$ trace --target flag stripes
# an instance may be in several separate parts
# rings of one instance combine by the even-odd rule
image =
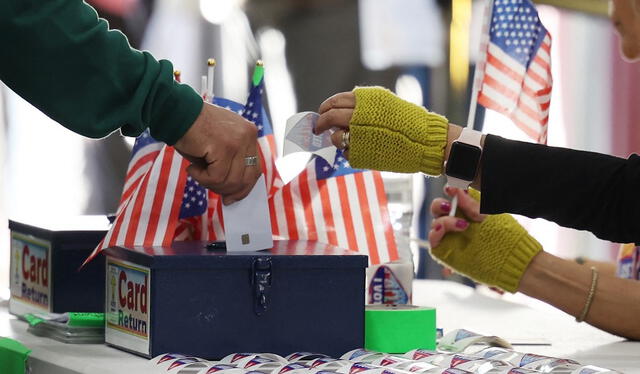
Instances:
[[[552,83],[550,50],[551,46],[551,36],[540,22],[534,6],[529,0],[518,0],[516,5],[495,0],[490,16],[492,20],[487,31],[483,38],[486,54],[480,64],[483,69],[481,85],[478,95],[478,103],[485,107],[505,114],[526,134],[541,143],[546,143],[550,98]]]

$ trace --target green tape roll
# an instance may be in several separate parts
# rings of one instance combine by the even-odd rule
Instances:
[[[413,349],[423,349],[436,350],[436,308],[422,307],[407,305],[377,305],[367,305],[365,311],[365,348],[369,350],[388,353],[404,353]]]

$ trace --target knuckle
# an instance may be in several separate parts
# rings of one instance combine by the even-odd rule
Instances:
[[[339,95],[335,95],[331,97],[330,97],[327,102],[329,108],[331,109],[335,108],[339,106]]]
[[[243,130],[246,135],[251,137],[253,138],[257,137],[258,133],[258,130],[256,126],[250,123],[249,122],[248,126],[245,126]]]

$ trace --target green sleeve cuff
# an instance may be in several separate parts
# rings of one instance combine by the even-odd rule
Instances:
[[[444,162],[444,155],[447,142],[448,124],[448,120],[444,117],[432,112],[428,112],[427,120],[428,126],[427,134],[425,137],[421,160],[420,171],[428,175],[437,176],[441,175],[442,173]]]
[[[151,115],[151,121],[149,126],[152,137],[169,145],[173,145],[182,137],[195,121],[202,109],[204,103],[201,97],[189,86],[174,81],[170,93],[161,104],[156,106],[157,110]]]

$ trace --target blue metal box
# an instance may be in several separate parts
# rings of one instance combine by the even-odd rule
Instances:
[[[234,352],[269,352],[285,355],[295,351],[319,352],[336,357],[364,344],[364,291],[367,257],[321,243],[301,241],[275,241],[273,249],[257,252],[225,252],[208,250],[205,242],[176,242],[170,247],[138,247],[131,249],[116,247],[107,249],[106,280],[106,343],[149,358],[167,352],[183,353],[210,359],[218,359]]]
[[[106,234],[109,223],[105,216],[82,216],[71,219],[44,222],[35,220],[9,220],[9,228],[11,232],[10,259],[10,284],[11,296],[9,304],[9,312],[17,315],[36,312],[100,312],[104,310],[104,258],[98,258],[79,271],[79,267]]]

